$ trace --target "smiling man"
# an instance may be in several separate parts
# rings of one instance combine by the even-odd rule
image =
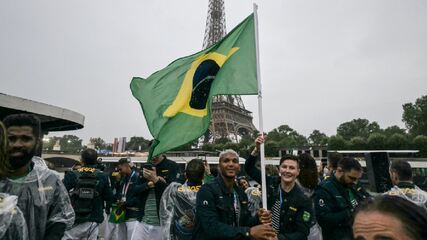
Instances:
[[[351,223],[352,214],[355,208],[365,199],[369,196],[363,188],[357,184],[362,174],[362,168],[359,162],[353,158],[344,158],[339,161],[335,173],[329,178],[321,183],[315,191],[314,205],[315,205],[316,216],[319,224],[322,228],[323,240],[335,239],[340,240],[353,239]]]
[[[0,180],[0,192],[4,192],[9,194],[18,196],[18,205],[22,212],[27,223],[28,231],[29,240],[56,239],[61,239],[66,228],[72,226],[74,221],[74,212],[72,208],[68,194],[63,184],[55,172],[48,169],[43,159],[35,156],[36,150],[40,142],[41,131],[40,122],[35,116],[28,114],[17,114],[8,116],[4,120],[4,125],[6,126],[9,143],[8,151],[9,161],[11,168],[6,177]]]
[[[279,166],[279,176],[267,176],[266,182],[267,184],[267,205],[272,213],[272,225],[278,236],[278,240],[285,239],[293,240],[302,239],[306,239],[309,234],[312,223],[313,213],[311,200],[307,197],[296,183],[296,179],[300,172],[298,156],[288,155],[281,158]],[[264,137],[260,136],[255,141],[256,147],[246,161],[245,168],[247,174],[260,184],[261,182],[261,171],[256,166],[256,159],[261,145],[264,141]]]
[[[265,210],[260,210],[257,217],[251,217],[248,207],[248,200],[246,195],[242,189],[235,184],[235,179],[240,172],[239,157],[235,151],[230,149],[222,152],[219,157],[219,176],[213,182],[203,185],[197,194],[196,205],[196,219],[195,234],[192,239],[197,240],[202,239],[206,240],[237,239],[272,239],[277,239],[274,231],[271,226],[271,216],[269,212]]]

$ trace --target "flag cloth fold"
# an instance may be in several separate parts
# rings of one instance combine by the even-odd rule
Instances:
[[[139,102],[143,111],[148,127],[155,140],[150,150],[150,158],[190,142],[202,136],[209,127],[211,115],[211,100],[214,95],[254,95],[258,93],[258,86],[256,76],[256,54],[254,18],[252,13],[220,41],[214,45],[197,53],[176,60],[163,69],[154,73],[146,79],[134,77],[131,82],[130,87],[133,95]]]

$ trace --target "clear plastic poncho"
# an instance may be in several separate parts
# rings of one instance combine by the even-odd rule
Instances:
[[[248,199],[248,209],[253,217],[256,216],[258,210],[261,206],[262,199],[261,192],[258,187],[248,187],[245,191],[246,194]]]
[[[17,196],[10,195],[5,193],[0,193],[0,240],[17,240],[28,239],[27,226],[23,215],[21,211],[17,205],[17,200],[18,202]]]
[[[196,196],[200,186],[188,186],[187,183],[183,184],[173,182],[165,189],[160,202],[159,212],[160,222],[162,229],[162,240],[182,240],[191,239],[193,233],[195,216]]]
[[[387,195],[399,196],[406,199],[407,200],[412,202],[419,206],[424,208],[427,209],[427,192],[423,191],[419,187],[415,186],[415,188],[400,188],[397,186],[393,186],[390,191],[386,192]]]
[[[17,179],[13,179],[5,178],[0,180],[0,192],[3,192],[18,196],[18,206],[21,210],[26,221],[30,240],[38,240],[43,239],[47,228],[52,224],[58,222],[66,224],[67,229],[71,228],[74,222],[75,215],[67,192],[64,186],[56,172],[48,169],[43,159],[34,156],[32,159],[34,166],[32,170],[27,176]]]

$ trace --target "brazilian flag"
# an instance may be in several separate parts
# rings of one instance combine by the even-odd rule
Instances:
[[[214,95],[249,95],[258,93],[258,86],[256,76],[256,54],[254,20],[252,13],[219,42],[205,50],[176,60],[163,69],[154,73],[146,79],[134,77],[131,82],[130,87],[133,95],[140,103],[149,129],[155,140],[150,150],[150,158],[195,140],[204,134],[209,126],[211,115],[211,100]]]

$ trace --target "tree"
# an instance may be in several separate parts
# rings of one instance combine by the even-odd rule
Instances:
[[[267,134],[267,141],[274,141],[279,144],[280,149],[284,147],[289,148],[296,148],[301,147],[308,144],[308,142],[306,138],[302,135],[301,135],[296,131],[291,128],[287,125],[282,125],[274,129]]]
[[[350,149],[355,150],[365,150],[367,147],[366,140],[364,138],[357,136],[352,138],[351,138],[349,146]]]
[[[415,136],[420,135],[427,134],[427,95],[417,98],[415,104],[411,103],[407,103],[403,105],[403,112],[402,119],[405,124],[411,135]]]
[[[413,140],[413,145],[414,145],[416,149],[420,151],[419,153],[421,157],[427,157],[427,136],[421,135],[417,135]]]
[[[369,149],[376,150],[381,150],[386,148],[386,137],[382,134],[378,133],[374,133],[370,135],[367,141],[368,147]]]
[[[214,140],[216,141],[213,143],[218,144],[223,144],[231,142],[231,140],[225,137],[223,138],[219,138]]]
[[[339,135],[335,135],[337,136],[331,136],[328,141],[328,150],[342,150],[346,149],[348,144],[347,143],[345,139],[341,136]]]
[[[278,155],[279,149],[279,144],[275,141],[267,141],[265,144],[265,156],[272,157],[274,157]]]
[[[65,135],[61,138],[60,139],[61,151],[67,153],[78,153],[81,151],[82,147],[82,139],[79,139],[77,136],[73,135]]]
[[[395,125],[388,127],[383,131],[384,135],[386,135],[388,137],[393,136],[391,135],[396,134],[407,135],[406,130]]]
[[[150,141],[142,137],[141,137],[134,136],[130,138],[129,142],[126,143],[126,148],[127,150],[140,151],[144,151],[148,150]]]
[[[387,148],[391,150],[401,150],[406,148],[407,145],[408,147],[408,140],[406,136],[402,134],[398,133],[395,133],[392,135],[386,140]]]
[[[89,142],[94,145],[95,149],[102,150],[100,149],[104,149],[106,148],[106,144],[104,140],[99,137],[95,138],[90,138]]]
[[[381,130],[379,124],[375,121],[371,123],[367,119],[363,119],[357,118],[359,119],[354,119],[348,122],[343,123],[338,126],[337,131],[337,135],[338,135],[342,136],[345,140],[349,140],[354,137],[358,136],[367,139],[371,133],[377,133],[381,132]]]
[[[55,145],[57,141],[61,139],[61,137],[53,136],[54,137],[50,137],[45,140],[43,140],[43,150],[50,151],[52,151],[54,146]]]
[[[311,144],[318,146],[319,146],[327,144],[328,139],[327,135],[323,133],[316,129],[317,130],[313,130],[313,132],[309,135],[308,140]]]

